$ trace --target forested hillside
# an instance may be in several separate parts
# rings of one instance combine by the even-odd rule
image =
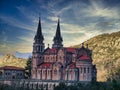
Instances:
[[[117,32],[109,34],[104,34],[96,36],[84,42],[84,45],[88,44],[89,48],[93,51],[93,63],[96,64],[97,68],[98,73],[97,71],[98,82],[99,81],[105,81],[109,78],[113,78],[120,79],[120,31],[118,32]],[[73,47],[77,47],[77,48],[81,47],[81,44],[77,45],[73,46]]]

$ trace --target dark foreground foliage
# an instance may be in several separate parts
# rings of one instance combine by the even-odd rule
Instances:
[[[114,80],[111,82],[92,82],[87,84],[79,83],[79,82],[72,85],[67,86],[69,85],[67,85],[63,82],[59,84],[59,85],[54,88],[54,90],[120,90],[120,82]],[[49,88],[43,89],[43,86],[41,89],[37,88],[33,89],[32,87],[32,89],[28,87],[17,87],[14,85],[6,85],[0,84],[0,90],[49,90]]]
[[[53,89],[56,90],[120,90],[120,82],[118,82],[114,80],[111,82],[93,82],[86,84],[79,83],[79,82],[73,85],[71,85],[67,86],[65,83],[61,83]]]
[[[31,76],[32,63],[32,59],[33,58],[29,57],[26,63],[25,72],[25,78],[29,79]]]

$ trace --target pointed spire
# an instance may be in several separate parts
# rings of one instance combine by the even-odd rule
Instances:
[[[37,31],[35,38],[36,39],[40,39],[44,40],[42,33],[41,24],[41,18],[39,16],[39,21]]]
[[[56,33],[53,40],[54,41],[53,48],[55,48],[58,47],[56,48],[63,47],[62,43],[63,41],[60,30],[60,21],[58,17],[57,30],[56,28]]]
[[[58,39],[57,40],[63,41],[61,36],[60,27],[60,21],[58,17],[58,21],[56,33],[54,39],[54,40]]]
[[[35,53],[39,53],[37,52],[42,53],[43,53],[44,49],[44,42],[43,44],[44,38],[42,34],[41,23],[40,17],[39,16],[39,21],[37,30],[36,34],[34,38],[34,41],[33,48],[34,46],[33,51]]]

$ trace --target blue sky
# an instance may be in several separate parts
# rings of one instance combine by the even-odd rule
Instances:
[[[75,45],[87,40],[92,37],[103,33],[110,33],[118,31],[120,31],[120,0],[0,0],[0,53],[4,54],[9,53],[13,53],[13,55],[16,51],[24,53],[27,52],[32,52],[32,49],[33,39],[35,35],[37,29],[39,16],[39,13],[41,13],[42,31],[45,39],[44,43],[45,41],[46,48],[49,42],[50,46],[52,45],[53,41],[52,41],[55,34],[58,17],[59,15],[60,17],[61,32],[64,41],[63,42],[64,46],[70,46]]]

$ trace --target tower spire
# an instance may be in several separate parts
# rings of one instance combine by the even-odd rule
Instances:
[[[55,37],[61,39],[62,42],[62,39],[60,29],[60,22],[58,17],[58,21],[56,33]],[[54,39],[55,39],[55,38],[54,37]]]
[[[44,40],[44,38],[42,34],[41,24],[41,20],[39,16],[39,19],[38,26],[36,34],[34,38],[33,48],[32,57],[36,57],[34,58],[32,58],[32,64],[33,62],[32,68],[33,66],[33,71],[36,72],[36,69],[39,64],[43,63],[43,56],[44,48],[45,46],[43,42]],[[37,78],[37,76],[35,75],[33,75],[32,78]]]
[[[63,47],[62,42],[63,41],[60,30],[60,21],[58,17],[58,20],[56,32],[55,37],[53,39],[54,42],[53,47],[56,47],[54,48],[59,47]]]
[[[41,19],[39,15],[39,21],[38,25],[37,32],[34,39],[37,39],[44,40],[42,33],[41,24]]]
[[[38,26],[36,34],[34,38],[33,48],[32,57],[35,57],[33,58],[32,59],[32,73],[33,73],[32,78],[35,78],[33,79],[37,78],[37,74],[33,72],[37,72],[36,71],[36,67],[37,69],[38,65],[44,62],[43,60],[44,54],[43,56],[44,48],[45,46],[43,42],[44,40],[42,33],[41,25],[41,21],[39,16],[39,19]]]

